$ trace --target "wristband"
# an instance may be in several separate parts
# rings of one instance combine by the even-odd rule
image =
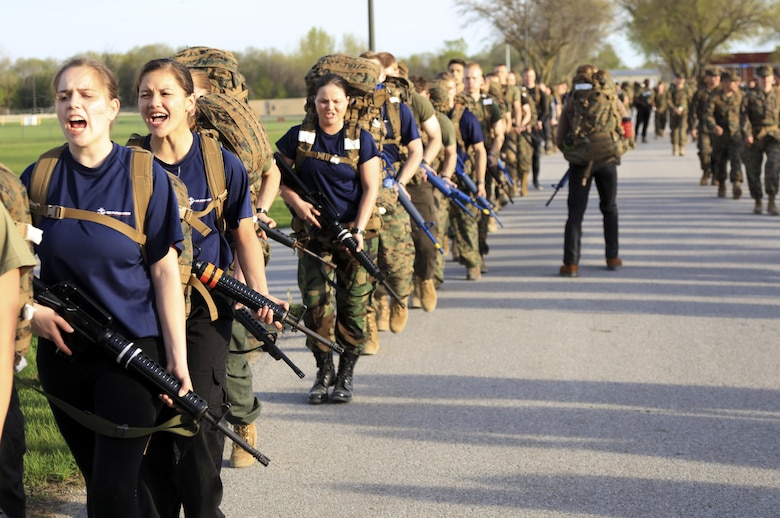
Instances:
[[[365,230],[362,230],[356,227],[353,227],[350,231],[351,234],[357,234],[363,236],[367,235]]]
[[[261,207],[259,208],[257,208],[256,211],[257,214],[268,214],[268,211],[265,209]]]

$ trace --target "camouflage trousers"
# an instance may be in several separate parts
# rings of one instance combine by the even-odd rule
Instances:
[[[742,161],[743,143],[739,136],[733,138],[727,135],[719,137],[713,137],[712,141],[713,145],[712,154],[712,171],[714,179],[722,185],[726,182],[728,166],[731,164],[729,178],[732,183],[742,182]]]
[[[487,221],[484,214],[480,213],[473,217],[461,210],[456,210],[450,212],[451,216],[450,222],[453,228],[454,239],[459,255],[458,262],[468,268],[480,267],[482,263],[480,252],[480,244],[481,226],[483,226],[484,238],[486,238],[487,232]],[[468,188],[459,180],[459,188],[465,192],[468,192]],[[472,175],[472,180],[476,181]]]
[[[511,129],[506,135],[502,149],[502,154],[504,155],[507,169],[515,186],[518,186],[520,182],[519,163],[520,153],[518,147],[519,143],[517,134]]]
[[[433,279],[437,258],[440,254],[436,246],[424,230],[414,225],[412,232],[412,238],[415,250],[413,266],[415,277],[421,280]],[[428,230],[440,245],[438,210],[434,198],[434,188],[430,183],[422,181],[418,183],[411,183],[406,187],[411,200],[426,223],[431,224]]]
[[[662,137],[664,136],[667,124],[667,110],[657,110],[655,113],[655,133],[656,137]]]
[[[768,195],[776,195],[778,191],[778,167],[780,167],[780,144],[773,137],[765,136],[765,137],[755,140],[753,144],[744,148],[744,159],[749,189],[753,199],[758,200],[762,199],[761,171],[764,155],[766,155],[766,161],[764,165],[764,192]]]
[[[703,132],[700,127],[697,138],[697,147],[701,168],[705,176],[709,177],[712,173],[712,160],[711,158],[713,150],[712,141],[712,137],[711,133]]]
[[[303,315],[304,325],[322,336],[333,339],[347,350],[359,354],[364,347],[367,335],[366,315],[374,289],[373,279],[363,267],[338,243],[320,241],[324,248],[320,255],[338,266],[334,271],[307,254],[299,254],[297,278],[303,304],[309,309]],[[368,231],[364,240],[364,249],[373,260],[376,256],[378,243],[377,232]],[[305,343],[310,350],[326,350],[325,346],[320,345],[308,337]]]
[[[672,114],[670,117],[669,123],[671,142],[673,146],[684,146],[688,143],[688,138],[687,134],[688,130],[688,125],[685,117]]]
[[[413,287],[413,278],[415,254],[415,246],[412,237],[411,221],[409,215],[397,200],[397,196],[394,189],[380,187],[377,204],[382,222],[382,227],[378,237],[377,264],[380,270],[386,274],[385,280],[396,293],[403,299],[411,294]],[[384,295],[386,291],[379,285],[377,291],[377,297]]]
[[[439,230],[442,242],[446,236],[449,244],[445,252],[449,252],[453,245],[450,236],[450,210],[451,202],[449,198],[438,192],[435,197],[438,212]],[[439,285],[444,282],[445,258],[445,254],[437,254],[433,278]],[[454,210],[461,210],[456,206]]]

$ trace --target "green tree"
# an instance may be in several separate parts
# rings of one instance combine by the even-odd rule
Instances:
[[[610,29],[614,13],[613,0],[579,0],[575,2],[568,0],[456,0],[456,4],[462,13],[487,22],[496,29],[502,43],[508,43],[518,51],[523,58],[524,65],[534,67],[540,82],[549,83],[551,78],[570,74],[573,69],[594,53]]]
[[[618,0],[628,18],[627,32],[634,45],[648,57],[657,56],[667,64],[673,73],[695,78],[718,51],[735,42],[767,36],[776,30],[777,20],[780,15],[780,2],[775,0],[695,0],[684,2],[677,0]]]

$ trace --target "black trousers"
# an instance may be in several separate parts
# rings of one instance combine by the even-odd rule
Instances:
[[[196,436],[186,437],[165,432],[153,434],[144,460],[143,471],[144,488],[149,492],[154,507],[146,509],[146,517],[179,518],[182,505],[188,518],[223,518],[224,514],[219,509],[224,489],[220,476],[225,436],[203,421]],[[226,389],[226,370],[228,350],[232,329],[232,302],[218,294],[212,292],[220,316],[214,323],[210,320],[208,308],[200,295],[193,289],[191,313],[187,321],[187,347],[189,371],[195,393],[208,402],[211,411],[218,413],[227,400]],[[160,420],[164,421],[173,416],[175,411],[166,407],[161,414]]]
[[[21,409],[15,381],[12,390],[10,403],[4,426],[2,438],[0,442],[0,510],[9,518],[26,518],[26,497],[23,485],[23,457],[26,450],[24,419]]]
[[[644,140],[647,135],[647,131],[649,123],[651,111],[650,109],[642,107],[637,107],[636,118],[636,135],[638,136],[640,133],[640,126],[641,128],[641,135]]]
[[[76,345],[74,340],[67,340],[72,350],[81,348],[85,351],[68,358],[60,353],[52,342],[39,338],[37,361],[42,388],[48,393],[78,408],[92,413],[117,424],[126,424],[132,427],[154,427],[161,405],[159,391],[132,373],[122,368],[97,345],[84,343]],[[145,516],[141,511],[145,504],[138,490],[141,465],[144,450],[149,438],[143,437],[133,439],[108,437],[93,432],[50,403],[56,422],[85,480],[86,485],[88,514],[90,518],[115,517],[140,518]],[[156,362],[166,365],[162,339],[148,338],[134,340],[135,345]]]
[[[565,228],[563,263],[569,265],[579,265],[581,251],[582,223],[587,206],[591,185],[595,181],[600,200],[599,207],[603,217],[603,221],[605,244],[605,254],[607,259],[618,258],[618,211],[616,202],[617,188],[617,166],[615,162],[593,165],[591,173],[584,186],[583,177],[587,166],[570,165],[568,204],[568,217]]]
[[[438,250],[425,232],[412,221],[412,237],[415,247],[414,272],[416,276],[422,280],[432,279],[436,268]],[[434,237],[439,240],[438,210],[434,200],[434,188],[429,182],[421,182],[417,184],[407,184],[407,190],[412,202],[426,223],[433,223],[429,230]]]

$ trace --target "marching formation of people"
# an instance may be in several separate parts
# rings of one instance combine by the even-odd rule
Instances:
[[[287,311],[290,305],[270,295],[265,270],[268,254],[266,230],[277,226],[267,213],[278,194],[291,212],[293,237],[306,246],[308,254],[299,252],[297,276],[306,327],[336,344],[306,337],[318,374],[305,399],[310,404],[351,402],[358,359],[379,353],[381,332],[402,333],[412,307],[435,312],[447,253],[463,267],[463,279],[476,282],[488,273],[489,236],[498,229],[500,212],[513,197],[527,197],[529,185],[539,190],[540,155],[560,151],[569,164],[568,217],[564,231],[562,277],[578,277],[583,219],[591,186],[595,181],[604,228],[606,269],[619,270],[617,170],[622,154],[634,144],[630,110],[636,108],[636,138],[644,144],[653,112],[656,138],[664,138],[668,121],[674,155],[683,156],[689,133],[697,142],[704,185],[718,185],[718,196],[726,196],[727,171],[735,200],[741,196],[743,161],[756,213],[763,213],[762,194],[768,195],[767,213],[775,215],[780,152],[777,97],[771,68],[759,67],[756,88],[744,92],[731,72],[708,68],[702,85],[692,93],[681,76],[670,85],[621,85],[595,65],[581,65],[572,79],[549,87],[538,82],[534,68],[524,68],[519,76],[502,63],[488,71],[479,63],[454,59],[433,78],[414,76],[389,52],[366,52],[360,56],[324,56],[307,76],[307,116],[275,142],[276,156],[260,123],[245,113],[246,89],[222,88],[205,63],[180,55],[151,60],[139,72],[136,87],[139,111],[149,134],[134,136],[126,147],[112,141],[110,131],[119,110],[117,79],[105,65],[92,59],[73,59],[53,79],[58,120],[67,144],[46,153],[20,175],[30,198],[22,203],[42,233],[35,244],[42,284],[73,283],[113,317],[111,325],[178,381],[180,398],[192,390],[214,408],[237,402],[231,422],[238,436],[255,448],[254,420],[260,412],[243,354],[247,339],[235,327],[236,299],[191,277],[191,253],[267,300],[252,316],[271,331],[283,328],[271,305]],[[67,406],[51,402],[56,422],[85,479],[89,517],[179,517],[221,517],[223,432],[207,425],[182,436],[156,430],[177,414],[175,398],[117,365],[54,308],[37,302],[33,311],[9,297],[3,304],[39,336],[37,360],[42,388]],[[20,456],[8,456],[5,435],[0,450],[3,475],[0,508],[11,518],[25,515]],[[2,285],[14,284],[32,263],[21,244],[3,248]],[[80,411],[126,428],[116,435],[100,431]],[[23,423],[6,419],[4,434],[23,434]],[[12,391],[7,383],[0,388],[0,418]],[[234,451],[231,466],[249,466],[249,461]],[[230,138],[248,127],[256,128],[252,138]]]
[[[689,137],[695,141],[701,170],[700,185],[717,187],[717,197],[727,197],[730,182],[732,199],[739,200],[743,194],[743,181],[747,178],[749,194],[755,203],[753,210],[755,214],[780,215],[776,198],[778,191],[778,147],[780,143],[778,96],[780,69],[773,69],[767,65],[760,65],[753,72],[754,80],[745,85],[735,70],[716,66],[705,67],[700,81],[692,82],[681,76],[675,76],[668,88],[665,82],[660,81],[652,89],[647,78],[634,94],[624,96],[625,107],[635,109],[637,137],[641,131],[642,143],[646,143],[647,121],[654,112],[655,139],[664,138],[668,127],[674,156],[684,156]]]

